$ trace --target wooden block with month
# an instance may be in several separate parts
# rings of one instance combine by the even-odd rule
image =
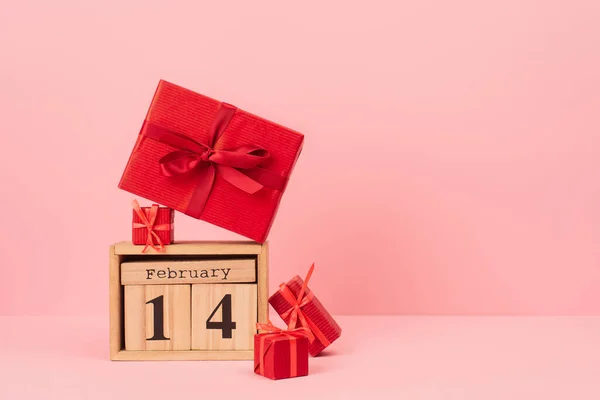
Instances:
[[[252,259],[218,259],[216,260],[153,260],[121,263],[121,285],[184,284],[205,283],[256,282],[256,261]]]
[[[197,284],[192,286],[192,350],[252,350],[257,321],[257,284]]]
[[[190,350],[190,285],[131,285],[124,288],[124,296],[125,308],[124,312],[125,324],[125,350]]]

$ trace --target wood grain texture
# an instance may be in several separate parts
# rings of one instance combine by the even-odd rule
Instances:
[[[123,348],[124,344],[122,341],[123,327],[123,323],[124,319],[122,309],[123,301],[120,280],[120,266],[121,256],[115,254],[115,247],[110,245],[109,252],[109,338],[110,358],[113,359],[119,351]]]
[[[189,350],[191,336],[190,315],[190,285],[134,285],[125,287],[125,350]],[[158,313],[162,313],[163,322],[162,326],[155,326],[155,319],[158,318]],[[154,299],[162,299],[162,310],[159,303],[154,303]],[[162,340],[151,340],[155,336],[167,338]]]
[[[192,349],[197,350],[253,350],[253,337],[256,332],[257,312],[257,284],[198,284],[192,286]],[[236,326],[232,331],[230,338],[224,338],[223,331],[219,329],[207,329],[207,321],[215,309],[217,309],[210,321],[215,322],[221,322],[224,308],[224,304],[217,308],[226,295],[231,295],[231,310],[232,320]]]
[[[231,241],[227,242],[217,241],[177,241],[170,245],[165,246],[165,251],[160,253],[151,248],[144,253],[142,253],[144,246],[133,245],[132,242],[127,241],[114,244],[115,254],[124,255],[141,255],[151,257],[166,255],[256,255],[260,253],[262,249],[262,244],[252,241]]]
[[[191,361],[195,360],[202,361],[216,360],[225,361],[254,360],[254,352],[250,350],[212,351],[200,351],[196,350],[178,351],[137,351],[123,350],[115,354],[114,361]]]
[[[168,261],[152,258],[147,261],[131,262],[125,262],[121,264],[121,285],[177,284],[218,283],[245,282],[256,282],[256,259],[210,260],[200,260],[188,261],[184,260]]]
[[[124,295],[125,289],[121,281],[121,264],[132,255],[139,262],[141,256],[149,261],[161,261],[161,257],[165,254],[173,256],[184,255],[188,258],[195,255],[204,257],[214,255],[222,258],[228,254],[239,256],[244,255],[256,258],[256,273],[255,284],[246,284],[256,287],[254,305],[255,319],[264,322],[268,322],[268,243],[261,244],[249,241],[228,242],[196,241],[178,243],[167,246],[166,253],[156,253],[151,249],[146,253],[140,253],[144,246],[135,246],[128,242],[121,242],[109,247],[109,299],[110,321],[110,358],[115,361],[132,360],[253,360],[253,342],[247,350],[191,350],[191,307],[189,308],[190,344],[189,350],[125,350],[125,317],[124,313],[125,303]],[[144,316],[143,324],[147,325],[145,314],[148,310],[152,311],[152,305],[145,305],[149,299],[144,289],[144,298],[140,300],[138,295],[138,303],[143,303],[145,307],[143,312]],[[252,339],[254,329],[251,336],[248,328],[248,340]],[[146,287],[155,287],[161,285],[138,285]],[[212,309],[204,319],[204,323],[212,311]],[[190,290],[189,304],[191,305],[191,288]],[[226,286],[239,285],[235,283]],[[249,315],[254,311],[248,310]],[[216,313],[217,318],[222,314]],[[166,285],[172,287],[178,285]]]
[[[263,323],[267,323],[269,320],[269,305],[268,300],[269,296],[268,289],[269,291],[268,258],[268,252],[269,250],[268,243],[264,243],[261,250],[257,258],[257,272],[258,276],[257,281],[258,284],[257,291],[258,322]]]

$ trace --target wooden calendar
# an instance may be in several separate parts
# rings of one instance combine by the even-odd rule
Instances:
[[[266,323],[268,319],[268,245],[254,242],[181,242],[166,246],[164,252],[158,253],[151,249],[143,254],[143,246],[134,245],[130,242],[121,242],[110,247],[110,358],[114,360],[253,360],[253,340],[257,322]]]

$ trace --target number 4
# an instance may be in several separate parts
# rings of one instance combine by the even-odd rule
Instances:
[[[222,338],[232,338],[232,332],[236,327],[236,322],[232,322],[232,299],[231,294],[226,294],[219,303],[213,311],[208,318],[206,322],[206,329],[216,329],[222,331]],[[222,322],[215,322],[211,321],[211,320],[219,308],[222,308]]]

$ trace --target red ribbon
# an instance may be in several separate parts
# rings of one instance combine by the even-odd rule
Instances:
[[[237,109],[233,106],[222,102],[209,130],[207,139],[205,143],[197,142],[189,137],[162,127],[146,120],[140,134],[166,144],[177,149],[168,153],[159,160],[162,174],[170,177],[187,175],[190,179],[194,179],[197,183],[185,213],[196,218],[200,217],[213,188],[217,173],[228,182],[246,193],[253,194],[265,187],[281,192],[285,187],[288,178],[258,166],[270,157],[269,151],[251,144],[233,149],[224,149],[219,144],[219,140],[226,130]]]
[[[314,262],[309,270],[299,293],[296,298],[285,282],[280,285],[280,291],[285,300],[290,304],[290,308],[281,314],[281,318],[285,320],[289,318],[288,329],[292,329],[296,328],[298,321],[307,331],[307,335],[311,344],[314,340],[316,336],[324,346],[328,346],[331,343],[312,320],[303,312],[302,308],[310,302],[314,296],[311,292],[307,295],[308,284],[314,270]]]
[[[147,231],[147,235],[146,244],[142,252],[146,251],[148,247],[151,247],[157,251],[160,252],[164,250],[164,245],[162,241],[155,231],[167,231],[171,229],[170,224],[165,224],[155,225],[156,218],[158,214],[159,205],[155,204],[152,205],[147,213],[141,208],[137,200],[133,200],[132,204],[135,212],[142,222],[141,223],[133,222],[133,229],[146,227]],[[156,238],[157,245],[153,242]]]
[[[269,321],[268,324],[257,323],[256,325],[257,329],[267,331],[267,334],[262,334],[260,338],[260,345],[259,347],[260,359],[256,365],[255,363],[255,372],[258,367],[259,369],[259,373],[264,376],[265,372],[264,361],[266,352],[270,346],[265,346],[267,339],[283,335],[289,339],[290,343],[290,377],[295,377],[298,375],[297,366],[297,339],[299,338],[306,337],[307,331],[305,328],[299,328],[291,330],[283,330],[275,326]]]

